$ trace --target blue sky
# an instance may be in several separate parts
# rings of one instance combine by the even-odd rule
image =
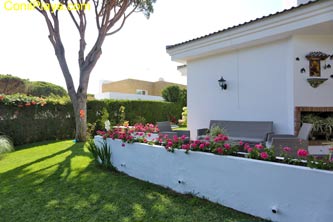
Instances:
[[[155,11],[148,20],[141,14],[135,14],[130,17],[122,30],[115,35],[108,37],[103,47],[103,53],[91,76],[88,92],[93,93],[98,93],[100,80],[106,80],[115,81],[128,78],[133,78],[152,81],[156,81],[161,77],[168,81],[186,83],[186,78],[181,76],[176,69],[178,63],[172,62],[165,50],[165,46],[174,44],[207,34],[272,13],[282,10],[296,4],[295,0],[181,0],[157,0]],[[23,11],[5,10],[4,5],[7,0],[0,0],[0,25],[1,29],[0,42],[0,74],[10,74],[36,81],[48,81],[65,87],[65,83],[52,47],[47,37],[46,25],[41,15],[35,11]],[[62,32],[64,35],[63,39],[66,47],[66,51],[73,77],[77,83],[78,77],[77,55],[78,45],[78,35],[67,15],[64,11],[61,15],[63,24]],[[88,25],[88,48],[92,45],[95,34],[94,20],[89,20]],[[9,0],[13,2],[23,2],[26,0]]]

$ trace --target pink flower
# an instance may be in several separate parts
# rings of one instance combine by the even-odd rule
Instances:
[[[148,133],[147,136],[150,137],[151,137],[151,133]]]
[[[333,147],[330,147],[329,150],[331,152],[333,152]]]
[[[245,143],[244,146],[244,150],[247,151],[248,151],[249,148],[251,148],[249,144],[247,143]]]
[[[243,141],[239,141],[239,145],[241,146],[245,144],[244,143]]]
[[[228,151],[231,147],[230,144],[224,144],[224,146]]]
[[[195,149],[197,145],[194,143],[192,143],[191,146],[191,148]]]
[[[261,150],[259,149],[263,149],[263,145],[261,144],[257,144],[256,143],[255,148]]]
[[[208,141],[210,140],[210,136],[206,136],[204,139]]]
[[[283,147],[283,151],[286,152],[291,152],[292,149],[289,147]]]
[[[260,152],[260,157],[263,159],[267,159],[269,157],[267,153],[268,152],[262,152],[261,154]]]
[[[203,143],[199,145],[200,150],[201,149],[204,149],[205,145],[205,143],[204,145]]]
[[[308,151],[303,149],[298,149],[297,154],[297,156],[302,157],[306,157],[308,155]]]
[[[216,150],[218,154],[222,154],[223,153],[223,149],[220,147],[219,146]]]
[[[182,135],[181,138],[183,140],[187,139],[186,138],[186,135]]]
[[[222,137],[223,139],[221,140],[226,141],[228,140],[228,136],[224,136]]]
[[[189,150],[190,148],[190,144],[183,144],[181,147],[182,149]]]
[[[201,141],[199,140],[197,140],[193,142],[197,145],[201,143]]]
[[[248,147],[250,148],[247,149],[248,153],[251,153],[253,149],[253,148]]]
[[[167,143],[167,147],[171,147],[173,145],[172,141],[168,141]]]

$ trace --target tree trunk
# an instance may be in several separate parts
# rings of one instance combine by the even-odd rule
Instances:
[[[79,142],[86,141],[87,137],[87,117],[86,113],[87,107],[87,98],[86,94],[78,92],[76,95],[76,99],[72,100],[73,107],[74,111],[75,118],[76,130],[75,137],[76,141],[81,141]]]

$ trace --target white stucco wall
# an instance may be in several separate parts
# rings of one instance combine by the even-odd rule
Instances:
[[[333,106],[333,79],[329,76],[333,74],[333,68],[329,69],[323,69],[325,62],[322,60],[321,67],[321,77],[329,79],[318,87],[314,88],[309,85],[306,79],[309,78],[309,61],[305,57],[305,55],[312,51],[320,51],[329,54],[333,54],[333,35],[306,35],[297,35],[299,36],[294,36],[292,40],[293,44],[294,56],[293,60],[294,66],[294,77],[295,106],[309,106],[322,107]],[[325,63],[333,65],[333,60],[327,59]],[[306,73],[300,73],[300,69],[304,67],[306,69]],[[300,58],[300,62],[295,60],[296,56]]]
[[[101,99],[106,99],[125,100],[140,100],[157,101],[164,101],[164,99],[160,96],[142,95],[135,94],[131,94],[112,92],[106,92],[104,93],[100,93],[95,95],[96,99],[100,100]]]
[[[306,222],[325,222],[332,221],[333,213],[331,208],[333,203],[332,187],[333,179],[333,172],[319,170],[296,166],[229,156],[222,156],[200,152],[190,152],[186,155],[183,150],[177,150],[173,153],[168,152],[161,146],[152,146],[140,143],[128,144],[122,147],[122,140],[107,139],[112,151],[112,164],[119,170],[131,176],[166,187],[181,193],[191,193],[195,195],[237,210],[274,221],[289,222],[301,221]],[[277,209],[277,213],[272,212],[273,208]],[[96,140],[103,139],[97,136]]]
[[[208,127],[210,119],[233,120],[266,121],[274,121],[274,132],[293,133],[293,123],[289,120],[293,120],[293,114],[287,107],[293,107],[292,84],[286,84],[292,82],[293,77],[291,66],[292,53],[291,55],[290,39],[286,39],[271,43],[243,49],[200,59],[201,60],[188,61],[187,65],[188,69],[188,104],[189,112],[188,117],[189,127],[193,136],[195,136],[196,129]],[[217,81],[222,75],[227,81],[228,89],[222,91]]]

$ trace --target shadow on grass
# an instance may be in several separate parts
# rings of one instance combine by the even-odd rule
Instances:
[[[64,148],[44,156],[0,174],[0,210],[1,214],[0,221],[103,221],[204,221],[260,221],[260,219],[252,217],[207,201],[187,195],[180,195],[170,190],[132,178],[120,173],[102,170],[95,165],[90,154],[83,147],[83,143],[73,144],[61,142],[58,144]],[[10,154],[6,155],[4,159],[11,158]],[[27,146],[22,149],[34,149]]]

